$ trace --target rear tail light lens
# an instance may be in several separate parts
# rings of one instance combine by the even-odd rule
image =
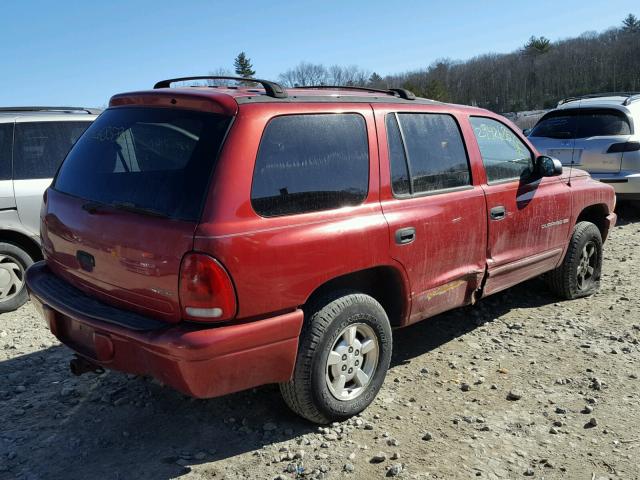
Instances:
[[[213,258],[207,255],[199,253],[188,253],[183,258],[180,271],[179,288],[180,301],[183,319],[202,322],[223,321],[231,319],[235,316],[237,308],[235,290],[229,275],[221,264]]]
[[[640,150],[640,142],[630,141],[631,142],[616,143],[611,145],[608,149],[606,153],[618,153],[638,151]]]

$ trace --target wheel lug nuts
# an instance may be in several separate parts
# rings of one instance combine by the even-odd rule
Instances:
[[[355,350],[355,354],[357,357],[360,353],[360,351],[359,350]]]
[[[353,347],[349,347],[348,352],[351,353],[353,352]]]
[[[350,374],[353,372],[353,368],[350,368],[348,371],[349,375]]]
[[[359,366],[359,362],[357,359],[355,362],[355,366]]]
[[[347,366],[345,365],[342,366],[342,371],[345,371],[347,368]]]
[[[345,354],[342,355],[342,360],[345,361],[347,360],[347,355]]]

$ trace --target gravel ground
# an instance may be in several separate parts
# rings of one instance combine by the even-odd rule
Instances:
[[[445,314],[395,333],[393,366],[375,403],[362,416],[322,429],[297,419],[284,405],[274,385],[217,399],[193,401],[148,379],[111,372],[73,377],[67,367],[72,355],[46,329],[31,305],[0,317],[0,479],[112,479],[167,478],[204,479],[385,478],[499,478],[640,479],[640,301],[637,294],[640,265],[640,214],[627,210],[606,244],[604,274],[600,292],[589,299],[558,302],[538,279],[483,300],[479,305]]]

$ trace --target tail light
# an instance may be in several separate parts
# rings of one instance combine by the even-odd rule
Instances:
[[[618,153],[638,151],[640,150],[640,142],[630,141],[629,142],[617,143],[610,145],[606,153]]]
[[[181,264],[179,284],[179,293],[183,319],[204,322],[229,320],[235,316],[237,307],[234,287],[228,274],[222,265],[215,259],[205,254],[191,252],[184,256]]]

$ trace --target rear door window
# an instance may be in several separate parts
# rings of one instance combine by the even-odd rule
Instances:
[[[229,117],[209,113],[174,109],[134,107],[120,107],[106,110],[91,126],[72,150],[63,164],[54,183],[54,188],[59,191],[94,202],[190,221],[198,221],[206,194],[209,180],[230,121]]]
[[[252,206],[259,215],[269,217],[331,209],[361,204],[367,196],[369,179],[369,157],[367,132],[364,118],[358,114],[312,114],[308,115],[287,115],[274,118],[268,123],[261,141],[255,166],[251,197]]]
[[[470,170],[465,148],[457,122],[451,115],[423,113],[388,114],[386,120],[393,191],[395,195],[418,194],[447,189],[467,186],[471,184]]]
[[[86,121],[73,121],[55,122],[34,122],[16,123],[13,159],[14,180],[29,179],[41,179],[52,178],[67,154],[76,141],[91,123]]]
[[[628,119],[624,113],[613,109],[596,109],[583,108],[577,109],[556,110],[544,116],[533,129],[529,135],[531,137],[540,137],[562,139],[570,139],[585,138],[597,136],[618,136],[631,134],[631,126]]]
[[[0,124],[0,180],[10,180],[12,177],[12,148],[13,138],[14,122],[6,123]]]

